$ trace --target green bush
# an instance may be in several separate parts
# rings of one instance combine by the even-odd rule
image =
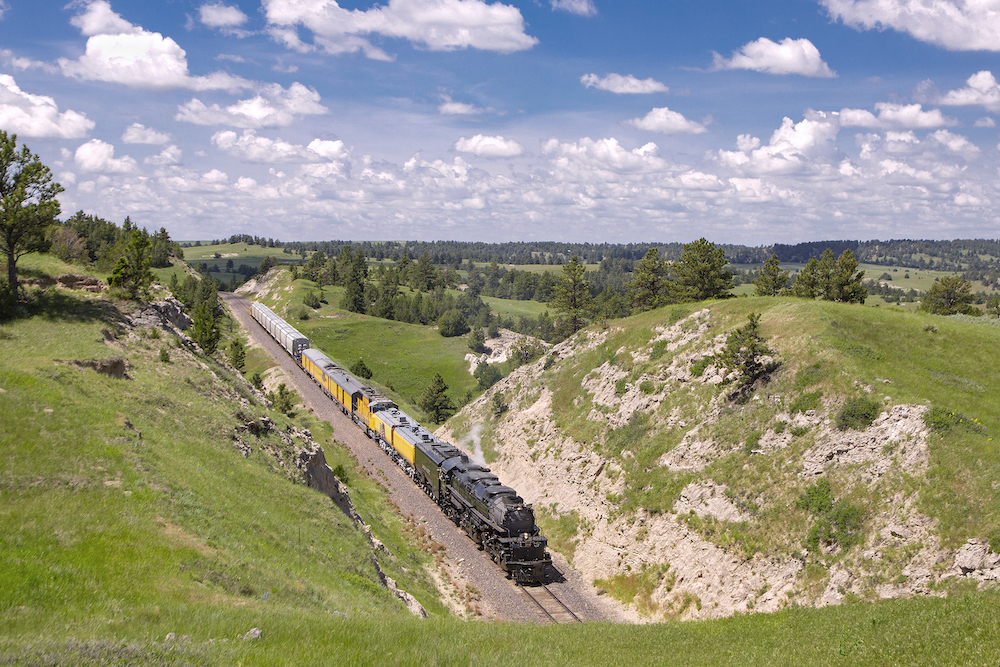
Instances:
[[[797,507],[815,515],[822,515],[827,513],[833,508],[833,500],[831,487],[829,482],[826,478],[822,478],[812,485],[808,487],[800,498],[795,502]]]
[[[485,390],[491,387],[502,379],[502,375],[499,369],[494,365],[484,363],[478,365],[473,375],[477,379],[479,388]]]
[[[881,405],[875,400],[865,396],[849,399],[840,410],[836,418],[836,426],[840,431],[851,429],[860,430],[869,427],[881,412]]]
[[[756,448],[762,435],[761,431],[753,431],[747,438],[744,445],[744,450],[746,454],[751,454],[754,448]]]
[[[319,297],[315,291],[309,291],[303,298],[303,304],[311,308],[316,309],[320,308],[321,304]]]
[[[862,508],[844,499],[834,500],[829,481],[824,478],[807,488],[796,503],[797,507],[808,512],[816,518],[804,541],[804,546],[814,552],[818,552],[821,546],[831,547],[836,545],[845,551],[861,541],[863,537],[862,528],[865,513]]]
[[[621,396],[625,394],[628,390],[628,386],[627,378],[622,378],[617,381],[615,386],[616,390],[616,395]]]
[[[159,359],[161,362],[168,363],[170,360],[170,356],[168,351],[166,347],[161,347],[159,354]]]
[[[655,391],[655,384],[650,380],[646,380],[639,384],[640,391],[647,395],[653,394]]]
[[[714,356],[707,356],[693,362],[690,367],[690,371],[694,377],[701,377],[707,368],[713,364],[714,360]]]
[[[947,432],[953,429],[960,429],[979,434],[986,434],[985,428],[977,418],[968,418],[964,414],[938,407],[931,407],[924,415],[923,419],[926,425],[936,432]]]
[[[373,373],[363,360],[363,358],[359,358],[357,362],[350,367],[351,372],[358,377],[365,379],[372,379]]]
[[[442,337],[451,337],[463,335],[470,330],[465,317],[459,309],[450,309],[441,315],[438,320],[439,332]]]
[[[810,410],[819,409],[822,396],[822,391],[818,390],[816,391],[803,394],[796,398],[792,403],[789,409],[791,414],[800,413],[804,413]]]

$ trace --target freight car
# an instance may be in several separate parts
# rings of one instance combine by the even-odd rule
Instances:
[[[389,399],[356,378],[319,350],[309,347],[306,339],[297,357],[283,342],[282,347],[297,359],[307,374],[323,389],[324,393],[370,437],[437,503],[444,513],[465,531],[481,550],[485,550],[502,569],[519,583],[543,583],[545,569],[551,562],[551,555],[546,551],[547,541],[536,524],[532,508],[511,488],[503,485],[489,469],[474,462],[460,449],[436,437]],[[274,330],[283,333],[292,328],[281,320],[284,327],[272,322]],[[279,318],[267,309],[270,317]]]
[[[266,306],[253,301],[251,311],[254,319],[300,364],[302,352],[309,347],[308,338],[303,335],[277,315]]]

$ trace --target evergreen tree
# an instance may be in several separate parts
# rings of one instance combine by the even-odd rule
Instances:
[[[748,317],[748,323],[737,329],[728,336],[725,347],[719,356],[720,363],[730,372],[736,370],[739,374],[739,382],[741,388],[749,387],[759,378],[766,374],[767,368],[763,362],[763,357],[772,354],[760,333],[759,323],[761,315],[757,313],[750,313]]]
[[[238,370],[242,370],[245,364],[245,347],[239,339],[235,339],[230,342],[228,353],[229,364]]]
[[[635,266],[633,279],[625,286],[632,299],[633,307],[640,312],[647,311],[677,301],[677,285],[670,280],[668,263],[665,259],[660,257],[656,248],[650,248],[644,257]]]
[[[702,238],[694,242],[684,245],[680,259],[672,266],[678,284],[684,296],[690,300],[700,301],[712,298],[726,298],[730,296],[729,292],[734,286],[732,272],[724,268],[728,262],[723,249]]]
[[[372,379],[373,373],[369,367],[364,362],[363,358],[359,358],[357,362],[350,367],[351,372],[358,377],[365,379]]]
[[[455,405],[446,394],[448,387],[440,373],[435,373],[433,380],[424,392],[418,402],[418,406],[427,413],[435,424],[439,424],[446,420],[455,410]]]
[[[976,297],[971,293],[971,282],[963,280],[960,276],[948,276],[935,280],[920,306],[921,310],[934,314],[942,315],[963,314],[978,314],[978,312],[972,305]]]
[[[368,275],[366,258],[363,250],[358,247],[357,252],[353,254],[345,283],[345,292],[342,300],[341,307],[352,312],[366,313],[365,291]]]
[[[136,228],[132,228],[122,255],[118,259],[109,282],[110,286],[122,289],[127,293],[129,297],[134,299],[146,293],[155,278],[150,270],[151,254],[151,244],[148,234],[143,230]],[[125,223],[129,223],[128,217]]]
[[[560,327],[567,337],[585,327],[592,310],[593,300],[590,289],[590,285],[585,276],[585,268],[578,257],[574,255],[569,263],[563,265],[562,274],[554,289],[554,297],[551,305],[562,315]]]
[[[777,296],[781,291],[785,289],[789,279],[790,271],[781,271],[779,259],[776,254],[772,254],[770,258],[765,262],[763,267],[754,281],[756,296]]]
[[[190,329],[190,337],[208,356],[216,351],[221,335],[210,303],[203,301],[195,308],[192,327]]]
[[[792,294],[795,296],[808,299],[814,299],[822,293],[822,289],[819,262],[814,256],[808,260],[806,265],[799,273],[792,288]]]
[[[838,258],[832,272],[830,282],[831,286],[829,293],[831,300],[846,303],[863,303],[868,295],[867,289],[862,286],[865,270],[857,271],[859,263],[851,250],[847,248]]]
[[[45,237],[45,228],[54,223],[61,209],[56,196],[64,190],[58,183],[53,183],[50,170],[42,164],[38,156],[31,153],[26,145],[17,150],[17,136],[0,130],[0,251],[6,258],[8,290],[16,297],[18,290],[16,263],[19,258],[31,252],[47,250],[49,244]]]

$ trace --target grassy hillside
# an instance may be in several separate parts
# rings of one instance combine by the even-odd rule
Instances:
[[[720,621],[642,626],[531,627],[458,621],[443,611],[423,570],[429,559],[413,545],[379,487],[361,475],[324,426],[300,415],[325,448],[330,466],[346,465],[354,504],[392,555],[381,559],[381,566],[432,613],[428,620],[415,619],[377,583],[367,543],[328,499],[302,486],[263,449],[282,450],[282,441],[272,434],[250,442],[253,453],[245,459],[232,442],[237,425],[266,413],[283,431],[291,421],[247,402],[246,389],[218,362],[178,348],[169,334],[146,327],[131,331],[123,317],[135,305],[54,289],[36,296],[32,315],[0,327],[0,663],[35,665],[329,664],[478,665],[619,664],[633,662],[680,665],[753,665],[786,662],[798,665],[993,664],[1000,656],[999,595],[992,593],[735,617]],[[114,379],[64,361],[102,359],[120,355],[129,360],[128,378]],[[38,273],[80,270],[29,259],[25,267]],[[238,638],[255,626],[264,633],[257,641]]]

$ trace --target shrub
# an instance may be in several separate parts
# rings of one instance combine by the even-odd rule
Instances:
[[[509,408],[509,406],[506,402],[502,393],[500,391],[493,394],[491,401],[491,406],[493,417],[498,418],[504,414]]]
[[[820,546],[837,546],[845,550],[861,541],[864,512],[862,508],[844,499],[833,500],[831,488],[828,480],[824,478],[807,488],[795,505],[816,517],[816,521],[810,529],[804,541],[804,546],[813,551],[819,551]]]
[[[304,305],[314,309],[318,309],[321,305],[319,297],[315,291],[309,291],[303,298],[303,303]]]
[[[744,450],[746,454],[751,454],[754,448],[756,448],[762,435],[761,431],[753,431],[747,438],[744,445]]]
[[[166,347],[161,347],[159,354],[159,360],[164,363],[168,363],[170,360],[170,356],[168,351]]]
[[[272,403],[275,409],[289,416],[292,411],[292,392],[290,392],[284,383],[281,383],[274,392],[270,392],[267,397]]]
[[[449,309],[438,320],[439,332],[442,337],[452,337],[462,335],[466,333],[470,330],[465,317],[459,309]]]
[[[650,350],[650,361],[654,361],[662,357],[666,350],[667,344],[667,340],[659,340],[653,344]]]
[[[251,375],[250,380],[252,386],[259,391],[263,389],[263,377],[259,371],[256,371]]]
[[[833,504],[832,491],[828,479],[822,478],[812,485],[808,487],[796,502],[797,507],[815,515],[820,515],[825,514],[832,510]]]
[[[985,434],[985,429],[978,418],[968,418],[964,414],[938,407],[933,407],[924,414],[923,419],[926,425],[936,432],[946,432],[956,428],[960,428],[974,433]]]
[[[477,379],[479,388],[485,390],[491,387],[502,379],[502,375],[500,371],[496,366],[484,363],[479,365],[473,375]]]
[[[621,396],[625,394],[628,389],[628,385],[627,378],[620,378],[616,383],[615,387],[617,396]]]
[[[646,380],[640,383],[639,387],[643,394],[649,395],[655,393],[655,384],[650,380]]]
[[[803,394],[796,398],[791,404],[790,409],[790,414],[802,413],[819,408],[822,395],[822,391],[818,391]]]
[[[860,430],[869,427],[882,410],[879,403],[873,399],[862,396],[850,399],[846,402],[839,412],[836,419],[836,426],[840,431],[851,429]]]
[[[693,362],[690,367],[690,371],[694,377],[701,377],[707,368],[713,364],[714,360],[714,356],[707,356]]]
[[[787,422],[783,421],[779,421],[775,423],[773,429],[776,434],[782,434],[786,430],[787,426]]]
[[[333,469],[333,473],[344,485],[348,484],[349,480],[349,474],[346,468],[341,464],[337,464]]]
[[[363,358],[359,358],[357,362],[351,366],[350,371],[358,377],[365,379],[372,379],[373,373],[363,360]]]

